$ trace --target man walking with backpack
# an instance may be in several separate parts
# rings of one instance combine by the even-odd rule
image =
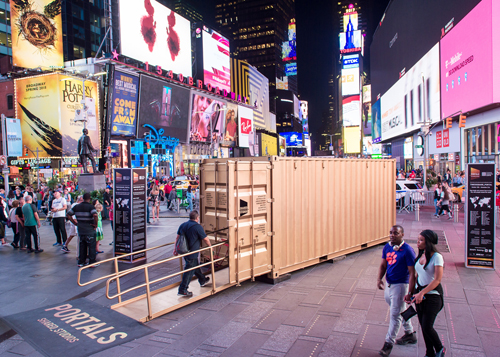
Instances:
[[[196,210],[190,211],[190,220],[182,224],[178,229],[176,241],[176,247],[179,240],[185,238],[188,251],[195,251],[201,249],[201,242],[204,241],[208,246],[212,246],[203,228],[199,223],[199,214]],[[209,281],[209,276],[204,276],[202,273],[200,267],[184,273],[183,272],[182,281],[179,287],[178,294],[179,296],[192,297],[193,293],[187,290],[194,274],[197,277],[201,287],[203,287],[207,285]],[[185,261],[185,265],[184,269],[187,270],[195,267],[199,265],[199,253],[194,253],[184,257]],[[182,254],[182,252],[178,252],[175,249],[173,253],[175,255]]]

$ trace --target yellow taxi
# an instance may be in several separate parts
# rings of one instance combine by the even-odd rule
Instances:
[[[174,187],[176,189],[185,189],[187,190],[190,185],[194,191],[194,189],[198,189],[198,182],[193,180],[176,180],[172,181],[172,187]]]
[[[459,186],[450,188],[454,196],[454,202],[461,202],[464,196],[465,192],[465,185],[461,185]],[[500,182],[496,182],[496,191],[498,192],[500,189]]]

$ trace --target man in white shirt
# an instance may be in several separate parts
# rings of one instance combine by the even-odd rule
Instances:
[[[66,216],[67,202],[65,198],[61,196],[61,191],[54,191],[54,199],[52,202],[52,207],[53,217],[52,222],[57,241],[52,245],[57,246],[62,246],[62,250],[67,250],[66,246],[67,234],[65,226]]]

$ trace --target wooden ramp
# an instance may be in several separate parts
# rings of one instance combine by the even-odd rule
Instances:
[[[148,321],[195,302],[230,287],[235,285],[235,283],[230,283],[229,276],[229,267],[215,272],[215,291],[211,280],[209,285],[205,287],[201,287],[196,279],[190,282],[189,289],[193,294],[192,298],[183,297],[177,295],[179,283],[168,286],[151,292],[151,318],[149,317],[148,308],[148,304],[146,294],[137,297],[112,306],[111,308],[127,316],[142,322]],[[212,279],[212,275],[208,275]]]

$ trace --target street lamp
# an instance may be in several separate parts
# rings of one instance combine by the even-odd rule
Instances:
[[[323,133],[322,136],[329,136],[330,138],[330,144],[329,149],[332,153],[333,156],[334,147],[333,149],[333,136],[336,134],[327,134]]]

